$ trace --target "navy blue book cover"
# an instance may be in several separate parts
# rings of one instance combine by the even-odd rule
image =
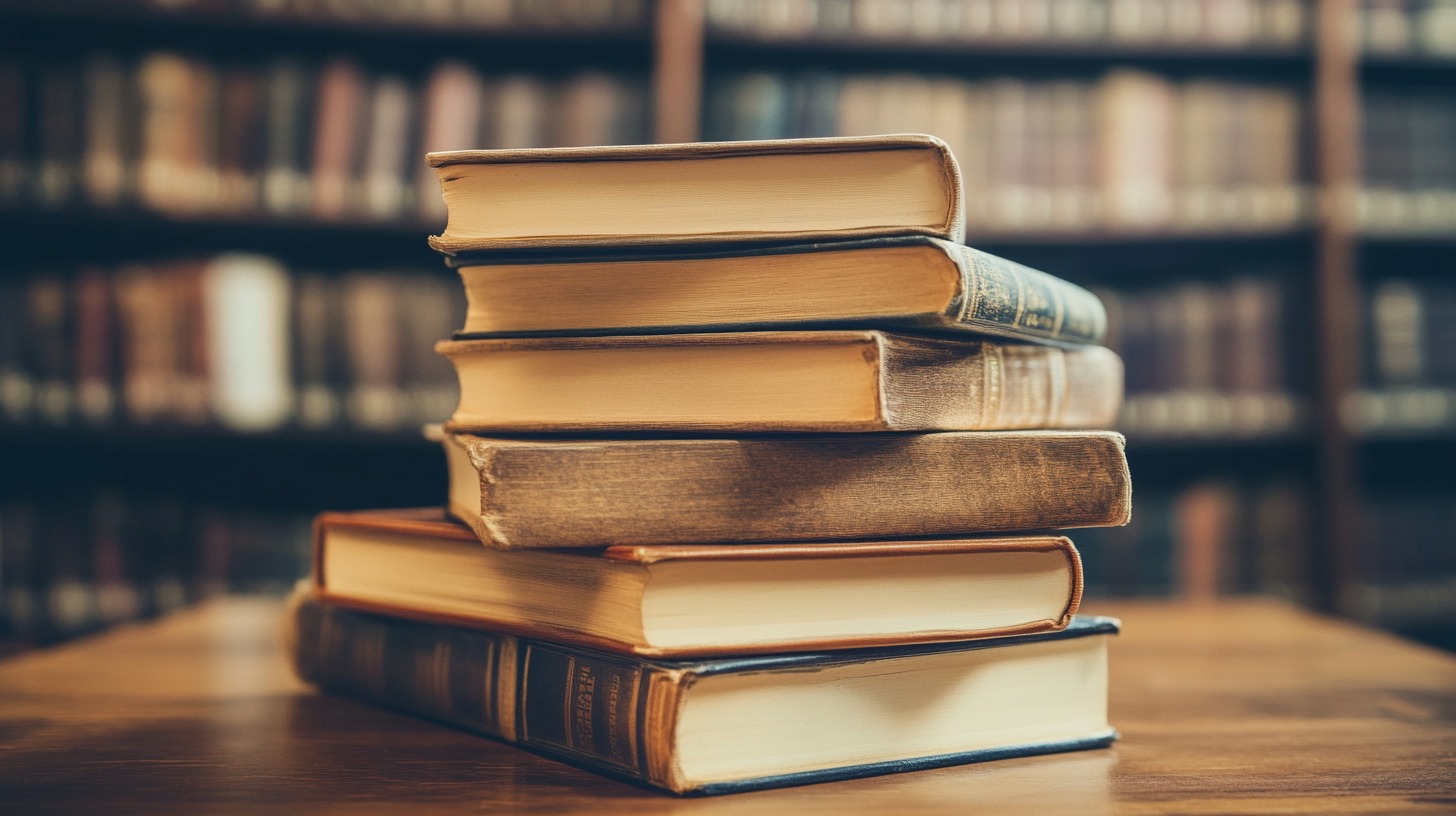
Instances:
[[[1037,742],[688,786],[675,779],[669,731],[685,690],[707,678],[722,675],[767,672],[799,672],[902,658],[991,649],[1117,633],[1116,619],[1079,616],[1063,631],[1007,638],[862,649],[676,661],[633,658],[553,643],[351,611],[302,597],[294,602],[294,662],[300,677],[325,689],[514,742],[543,754],[605,774],[683,794],[706,795],[788,786],[1039,754],[1102,747],[1117,739],[1114,729],[1074,739]]]

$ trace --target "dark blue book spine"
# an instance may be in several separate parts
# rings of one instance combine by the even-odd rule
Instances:
[[[501,739],[604,774],[682,794],[704,795],[787,786],[1102,746],[1117,738],[1113,730],[1085,737],[898,760],[687,787],[673,776],[672,734],[683,691],[697,679],[719,674],[768,669],[793,670],[911,655],[983,648],[1116,632],[1116,623],[1108,620],[1077,621],[1064,632],[970,642],[677,662],[636,659],[472,630],[358,613],[300,596],[294,603],[292,657],[299,677],[324,689]]]

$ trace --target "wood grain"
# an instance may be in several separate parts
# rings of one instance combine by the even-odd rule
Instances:
[[[1215,605],[1101,604],[1087,611],[1123,616],[1125,631],[1113,651],[1112,716],[1124,739],[1111,749],[708,799],[678,799],[602,778],[492,741],[344,700],[318,696],[289,676],[280,647],[282,607],[272,601],[228,600],[152,624],[0,663],[0,810],[9,813],[350,813],[436,812],[637,814],[924,813],[1230,814],[1235,813],[1446,813],[1456,808],[1456,658],[1353,626],[1307,615],[1272,602],[1248,601]]]

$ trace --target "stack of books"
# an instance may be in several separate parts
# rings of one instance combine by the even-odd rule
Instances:
[[[1121,436],[1105,431],[1122,398],[1121,360],[1100,345],[1107,318],[1096,297],[1064,281],[963,246],[963,189],[951,152],[933,136],[893,136],[613,148],[431,153],[442,183],[449,225],[432,243],[463,276],[469,305],[462,332],[436,346],[458,372],[462,397],[442,436],[449,476],[448,509],[327,514],[318,519],[314,581],[293,605],[294,657],[300,676],[325,688],[522,744],[545,754],[678,793],[719,793],[1108,745],[1106,649],[1116,621],[1073,618],[1083,587],[1079,554],[1055,529],[1125,524],[1130,514],[1130,484]]]

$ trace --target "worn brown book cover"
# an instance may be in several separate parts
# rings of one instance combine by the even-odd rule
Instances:
[[[1122,435],[1110,432],[1024,431],[822,435],[724,439],[507,439],[458,434],[445,436],[452,514],[468,523],[486,545],[503,548],[842,540],[986,534],[1125,524],[1130,516],[1131,489]]]
[[[839,543],[620,546],[598,549],[506,551],[482,547],[470,529],[446,516],[441,507],[323,514],[315,520],[313,574],[316,594],[342,606],[425,621],[488,629],[638,655],[680,657],[848,648],[1026,634],[1064,628],[1078,606],[1082,583],[1080,558],[1068,538],[1050,535]]]
[[[448,214],[445,232],[430,239],[431,246],[444,253],[593,246],[808,241],[919,234],[960,242],[964,239],[964,202],[959,170],[946,144],[931,135],[902,135],[631,146],[459,151],[428,154],[428,163],[437,169]]]
[[[500,432],[694,431],[699,432],[853,432],[1107,427],[1115,419],[1122,392],[1122,361],[1108,349],[1092,346],[1067,349],[972,339],[951,339],[848,330],[842,331],[754,332],[573,338],[530,338],[445,341],[435,347],[455,365],[461,387],[461,399],[448,428]]]

